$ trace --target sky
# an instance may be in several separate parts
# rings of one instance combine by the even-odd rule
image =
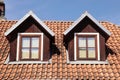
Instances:
[[[18,20],[20,19],[27,13],[31,10],[42,20],[47,20],[68,21],[74,21],[78,19],[85,11],[87,11],[94,17],[99,21],[108,21],[118,25],[120,25],[120,0],[4,0],[4,1],[6,5],[6,16],[7,20]]]

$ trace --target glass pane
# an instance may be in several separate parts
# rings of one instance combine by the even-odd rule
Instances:
[[[88,58],[95,58],[95,48],[88,48]]]
[[[86,48],[80,48],[79,53],[79,58],[86,58]]]
[[[84,38],[80,37],[78,41],[79,45],[79,47],[86,47],[86,38],[82,37]]]
[[[87,38],[88,40],[88,47],[95,47],[95,38],[93,37],[89,38]]]
[[[22,38],[22,47],[30,47],[30,38]]]
[[[31,52],[32,53],[31,56],[32,59],[36,59],[37,58],[38,60],[39,56],[39,54],[38,56],[39,52],[38,49],[32,49]]]
[[[22,59],[28,59],[29,57],[29,49],[22,49]]]
[[[32,38],[32,47],[39,47],[39,38]]]

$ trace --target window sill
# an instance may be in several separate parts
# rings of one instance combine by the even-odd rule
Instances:
[[[107,61],[70,61],[66,63],[70,64],[108,64],[110,63],[106,60]]]
[[[52,60],[50,59],[47,61],[10,61],[9,56],[9,54],[4,64],[47,64],[52,63]]]
[[[50,61],[13,61],[9,62],[4,64],[47,64],[52,62]]]
[[[5,62],[3,63],[6,64],[47,64],[52,63],[52,59],[50,59],[47,61],[10,61],[9,56],[10,56],[9,54]]]

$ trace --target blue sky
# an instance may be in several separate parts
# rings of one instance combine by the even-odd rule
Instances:
[[[74,21],[78,18],[80,17],[83,12],[87,11],[99,21],[109,21],[116,24],[120,25],[120,0],[5,0],[6,8],[6,18],[9,20],[18,20],[24,16],[25,14],[31,10],[42,20],[52,20],[69,21]]]

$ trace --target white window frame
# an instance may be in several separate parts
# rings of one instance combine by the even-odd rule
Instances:
[[[41,56],[41,61],[43,61],[43,45],[44,47],[43,42],[43,33],[18,33],[17,42],[17,52],[16,61],[19,61],[19,56],[20,52],[19,54],[20,50],[20,43],[21,45],[20,40],[20,35],[27,35],[25,36],[34,35],[40,35],[41,37],[41,46],[40,44],[41,50],[41,54],[40,52]]]
[[[77,58],[77,51],[76,47],[78,47],[76,45],[77,35],[85,35],[83,36],[88,35],[97,36],[97,57],[98,55],[97,60],[100,61],[100,43],[99,39],[100,41],[99,34],[100,33],[74,33],[74,59],[76,62]]]
[[[100,38],[99,33],[74,33],[74,61],[70,61],[69,59],[69,55],[67,50],[66,49],[67,59],[67,63],[70,64],[108,64],[110,63],[106,60],[107,61],[100,61]],[[77,60],[77,56],[76,51],[77,53],[76,48],[76,42],[77,36],[75,35],[93,35],[97,36],[97,53],[98,55],[97,60],[91,60],[93,61],[87,60]]]

